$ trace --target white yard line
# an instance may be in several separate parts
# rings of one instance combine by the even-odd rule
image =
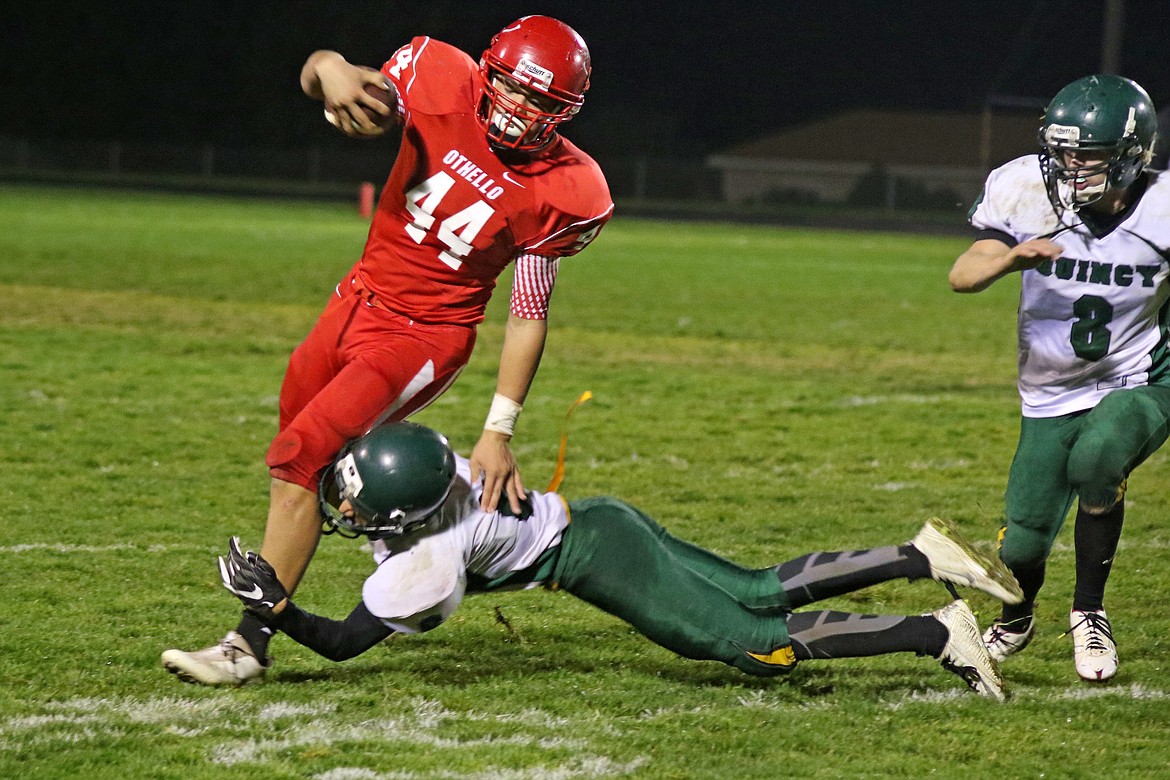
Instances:
[[[546,763],[522,769],[494,767],[460,775],[443,769],[432,772],[398,771],[374,772],[364,768],[336,768],[315,777],[319,780],[554,780],[619,777],[633,772],[650,761],[646,756],[622,763],[599,752],[605,747],[576,736],[564,736],[569,720],[533,709],[501,714],[451,711],[438,702],[420,698],[411,702],[412,712],[405,716],[345,722],[336,715],[337,705],[282,702],[261,705],[232,698],[200,699],[166,697],[150,699],[77,698],[43,704],[40,712],[0,719],[0,751],[19,751],[34,746],[68,746],[128,731],[130,727],[148,724],[170,736],[206,739],[222,732],[228,738],[209,748],[208,763],[224,766],[259,765],[284,761],[289,752],[307,746],[319,747],[345,743],[396,745],[413,744],[449,752],[519,746],[573,756],[562,764]],[[466,739],[450,737],[453,721],[474,721],[506,725],[506,735]],[[272,721],[281,721],[276,731]]]
[[[33,552],[53,552],[62,554],[85,553],[99,553],[128,551],[152,553],[163,553],[181,550],[196,550],[211,549],[199,546],[189,545],[140,545],[128,543],[105,545],[73,544],[61,543],[30,543],[5,546],[0,546],[0,554],[19,554]]]
[[[623,762],[603,754],[611,735],[606,728],[595,740],[582,736],[579,728],[571,738],[564,736],[567,720],[533,708],[514,713],[457,712],[436,701],[420,698],[411,702],[411,712],[401,716],[353,721],[337,715],[337,705],[284,702],[261,704],[226,696],[212,699],[175,697],[145,698],[77,698],[45,703],[29,714],[0,718],[0,752],[50,746],[63,749],[147,724],[171,737],[207,739],[221,733],[227,738],[208,749],[207,762],[223,766],[276,764],[303,746],[319,747],[345,743],[397,745],[412,744],[449,752],[521,746],[571,755],[561,763],[546,763],[520,768],[493,766],[459,774],[443,768],[430,771],[337,767],[314,776],[314,780],[573,780],[620,777],[640,771],[651,763],[647,755]],[[1022,700],[1077,701],[1107,698],[1147,701],[1170,700],[1170,691],[1137,685],[1093,687],[1079,685],[1057,690],[1031,687],[1013,687],[1013,699]],[[926,706],[953,707],[978,698],[957,686],[941,690],[912,691],[883,703],[890,710]],[[797,702],[762,691],[753,691],[739,698],[744,709],[797,712],[809,707],[833,709],[832,701]],[[451,723],[457,721],[507,724],[506,735],[467,739],[451,738]],[[663,708],[639,714],[639,721],[701,713],[705,708]]]

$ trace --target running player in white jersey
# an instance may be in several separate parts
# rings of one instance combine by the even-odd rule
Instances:
[[[1170,260],[1170,176],[1148,170],[1156,134],[1155,112],[1148,94],[1130,79],[1099,74],[1073,81],[1049,103],[1039,133],[1040,155],[1018,158],[991,172],[969,218],[977,239],[954,263],[949,282],[957,292],[980,292],[1004,276],[1019,272],[1022,290],[1018,309],[1019,391],[1023,401],[1020,439],[1008,480],[1001,556],[1025,590],[1024,602],[1006,607],[984,637],[994,657],[1001,659],[1024,648],[1035,632],[1034,602],[1044,580],[1046,559],[1074,498],[1079,499],[1075,529],[1076,583],[1070,618],[1076,671],[1083,679],[1100,681],[1114,676],[1118,665],[1117,647],[1103,605],[1105,587],[1121,532],[1127,476],[1165,442],[1170,424],[1170,354],[1167,349],[1168,276]]]
[[[617,499],[600,497],[568,502],[557,493],[529,490],[520,514],[513,511],[504,497],[493,512],[481,509],[482,480],[472,480],[468,461],[453,454],[443,436],[418,424],[402,422],[382,425],[344,448],[322,480],[321,509],[327,523],[346,535],[371,537],[377,567],[364,584],[361,601],[344,621],[309,614],[291,601],[271,566],[257,553],[241,551],[236,538],[219,564],[223,583],[257,619],[326,657],[340,661],[364,652],[391,634],[429,631],[446,621],[467,594],[544,585],[567,592],[625,620],[651,640],[687,658],[719,660],[751,675],[772,676],[790,671],[797,661],[907,652],[938,659],[979,694],[1003,699],[1003,683],[967,604],[960,599],[926,615],[858,615],[828,610],[792,612],[800,606],[895,578],[928,579],[974,587],[1006,601],[1019,601],[1023,593],[1002,562],[977,554],[945,520],[930,519],[911,542],[866,550],[809,554],[775,566],[749,570],[678,539],[639,510]],[[230,634],[219,647],[193,653],[172,650],[163,655],[164,666],[185,680],[207,684],[241,684],[265,671],[246,643]]]

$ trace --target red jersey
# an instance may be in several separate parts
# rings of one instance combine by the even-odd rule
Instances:
[[[465,52],[428,37],[416,37],[381,67],[397,88],[404,133],[398,157],[383,190],[357,270],[358,281],[386,307],[419,322],[470,325],[480,322],[498,276],[517,255],[532,254],[553,258],[573,255],[586,247],[613,213],[613,205],[605,178],[595,161],[559,135],[549,148],[532,157],[505,163],[492,151],[476,112],[483,88],[477,65]]]

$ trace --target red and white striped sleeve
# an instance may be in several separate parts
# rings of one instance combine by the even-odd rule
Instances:
[[[511,296],[510,309],[512,314],[523,319],[540,320],[547,319],[549,304],[559,266],[560,259],[533,254],[521,254],[516,260]]]

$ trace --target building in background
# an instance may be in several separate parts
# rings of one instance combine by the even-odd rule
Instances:
[[[989,169],[1016,157],[1037,151],[1036,138],[1040,109],[969,113],[899,110],[859,110],[789,129],[730,148],[708,158],[708,164],[720,172],[723,200],[741,203],[777,203],[839,204],[904,209],[948,210],[968,207],[978,195]]]

